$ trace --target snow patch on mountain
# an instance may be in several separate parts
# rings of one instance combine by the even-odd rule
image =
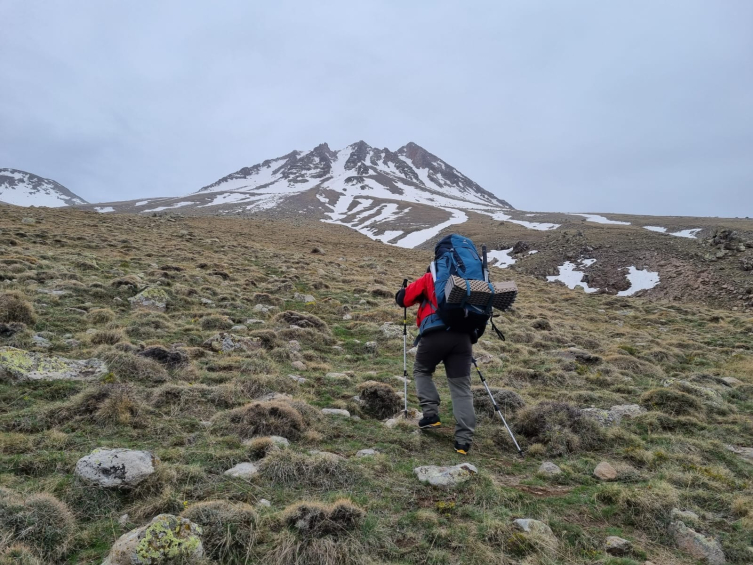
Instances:
[[[9,168],[0,168],[0,201],[19,206],[29,206],[60,207],[86,204],[86,202],[62,185],[53,180],[40,177],[31,173]]]
[[[594,214],[577,213],[573,213],[569,215],[576,215],[585,217],[587,221],[603,224],[618,225],[630,225],[630,222],[619,221],[615,220],[611,220],[603,216]]]
[[[626,290],[621,291],[616,294],[619,296],[631,296],[642,290],[647,290],[653,288],[659,284],[660,280],[659,273],[646,270],[639,270],[634,266],[630,266],[627,276],[631,286]]]

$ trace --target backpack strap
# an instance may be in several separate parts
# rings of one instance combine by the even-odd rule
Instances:
[[[490,320],[492,327],[492,328],[500,340],[501,339],[502,341],[506,341],[506,339],[504,335],[497,327],[494,323],[493,318],[491,316]]]

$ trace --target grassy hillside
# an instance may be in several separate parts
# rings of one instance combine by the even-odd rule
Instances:
[[[21,381],[0,371],[0,547],[6,548],[0,563],[19,562],[23,543],[43,562],[100,564],[118,537],[161,513],[182,514],[204,525],[204,547],[215,563],[553,563],[666,564],[698,562],[675,546],[670,526],[679,511],[694,511],[686,526],[720,541],[728,563],[753,562],[753,462],[726,447],[753,447],[753,318],[748,314],[693,305],[589,295],[516,274],[520,296],[513,311],[499,318],[507,342],[486,335],[474,349],[491,386],[516,392],[524,406],[507,393],[506,413],[528,455],[518,459],[501,424],[487,416],[488,402],[479,394],[477,439],[468,458],[453,453],[451,403],[441,367],[436,378],[443,398],[441,432],[421,433],[408,421],[389,428],[381,420],[402,403],[402,336],[384,323],[400,324],[402,313],[391,298],[403,279],[422,275],[430,254],[379,245],[347,229],[318,223],[234,219],[113,216],[70,210],[24,210],[2,206],[0,220],[0,345],[52,356],[107,361],[108,372],[95,380]],[[73,474],[78,460],[98,447],[145,449],[160,457],[156,472],[133,490],[106,490],[82,482]],[[412,470],[421,465],[452,465],[465,461],[476,464],[480,473],[454,490],[419,483]],[[167,300],[164,313],[132,306],[128,300],[147,288],[160,288]],[[613,405],[639,404],[646,412],[605,427],[597,422]],[[548,523],[557,541],[519,533],[512,521],[529,517]],[[633,550],[622,558],[606,555],[603,541],[612,534],[632,540]],[[212,338],[222,331],[247,339],[247,350],[224,351]],[[241,462],[257,462],[260,472],[248,481],[222,474]],[[604,460],[618,471],[614,481],[600,481],[592,472]],[[542,461],[555,462],[563,472],[551,478],[537,473]],[[321,408],[344,408],[358,419],[321,414]],[[289,448],[274,449],[266,435],[288,437]],[[355,457],[365,447],[379,451],[374,457]],[[587,417],[579,408],[605,409]],[[511,273],[495,271],[494,279],[505,280]],[[408,403],[418,406],[411,384]],[[364,390],[365,404],[353,399]]]

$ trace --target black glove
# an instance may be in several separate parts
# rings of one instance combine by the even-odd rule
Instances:
[[[405,308],[406,307],[404,303],[405,292],[405,288],[401,288],[396,294],[395,296],[395,300],[398,306]]]

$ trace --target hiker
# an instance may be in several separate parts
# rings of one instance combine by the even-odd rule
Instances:
[[[438,271],[446,261],[440,261],[445,254],[452,253],[462,261],[462,249],[457,241],[470,242],[461,236],[453,235],[442,239],[435,248],[435,260],[424,276],[397,292],[395,299],[398,305],[404,308],[419,303],[417,322],[419,329],[418,348],[414,365],[413,377],[415,381],[417,394],[423,415],[418,424],[421,429],[428,429],[441,426],[439,415],[440,396],[432,379],[438,363],[443,362],[448,380],[456,423],[454,445],[456,452],[465,455],[470,449],[476,424],[471,387],[472,346],[483,333],[485,325],[480,327],[448,327],[439,316],[435,286]],[[479,259],[474,246],[473,254]]]

